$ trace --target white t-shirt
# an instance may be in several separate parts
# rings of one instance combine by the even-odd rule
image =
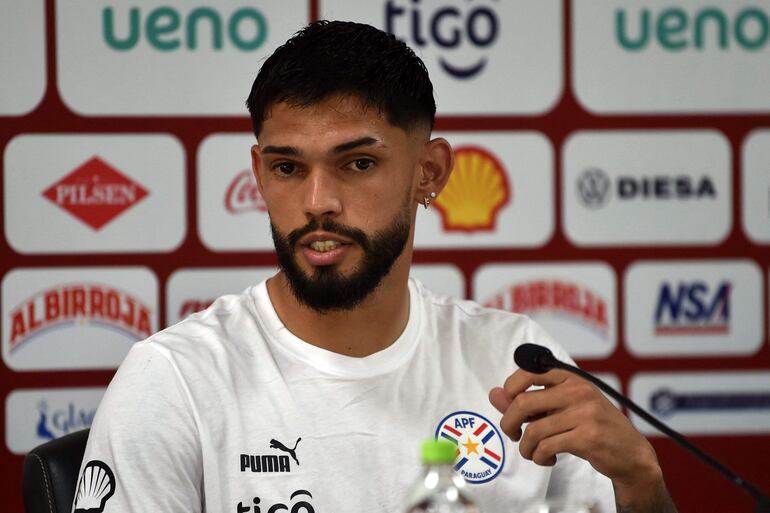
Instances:
[[[95,416],[81,471],[74,507],[109,512],[310,513],[403,512],[409,492],[421,475],[420,446],[424,439],[439,435],[458,443],[458,469],[470,483],[469,487],[484,513],[519,512],[546,496],[596,498],[599,513],[615,511],[611,482],[578,457],[561,454],[555,467],[541,467],[520,457],[517,446],[498,429],[501,416],[488,402],[488,393],[516,369],[511,355],[520,343],[533,342],[550,347],[559,358],[568,359],[564,351],[527,317],[482,307],[472,302],[436,295],[410,279],[410,312],[406,329],[391,346],[365,358],[348,357],[310,345],[290,333],[276,315],[263,282],[238,295],[223,296],[205,310],[134,345],[117,372]]]

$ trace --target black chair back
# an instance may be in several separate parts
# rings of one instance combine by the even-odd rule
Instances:
[[[90,430],[86,429],[69,434],[41,445],[29,452],[25,459],[23,469],[23,496],[26,513],[71,513],[78,476]]]

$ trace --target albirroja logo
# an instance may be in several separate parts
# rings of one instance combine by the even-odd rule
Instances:
[[[607,335],[609,327],[607,302],[589,289],[581,285],[560,280],[537,280],[512,286],[485,303],[485,306],[527,314],[548,311],[565,314],[577,319]]]
[[[95,230],[98,230],[148,195],[148,191],[138,184],[134,182],[98,157],[93,157],[41,193],[42,195]]]
[[[509,185],[505,170],[496,157],[486,150],[476,146],[461,146],[455,149],[455,164],[448,183],[434,203],[442,217],[443,229],[447,231],[460,231],[465,232],[490,231],[495,230],[498,212],[509,202],[511,195]]]
[[[67,323],[82,323],[105,324],[124,332],[137,340],[150,336],[153,331],[150,310],[139,300],[115,288],[99,284],[70,284],[58,286],[32,296],[10,312],[10,350],[14,351],[24,342],[44,329]]]
[[[225,194],[225,207],[228,212],[235,214],[251,211],[267,212],[267,206],[259,191],[255,180],[250,170],[245,170],[236,175],[229,185]]]

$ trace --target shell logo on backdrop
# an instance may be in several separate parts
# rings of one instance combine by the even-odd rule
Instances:
[[[128,178],[96,155],[41,193],[43,196],[95,230],[99,230],[103,226],[140,201],[150,193],[145,188]]]
[[[496,228],[498,211],[509,202],[511,194],[506,172],[499,160],[490,152],[478,146],[461,146],[455,149],[455,164],[448,183],[435,201],[436,208],[440,211],[444,230],[472,232],[477,231],[492,231]]]

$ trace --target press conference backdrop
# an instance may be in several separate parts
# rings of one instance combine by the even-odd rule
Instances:
[[[770,260],[770,0],[371,0],[233,0],[212,2],[179,0],[0,0],[0,136],[3,226],[0,244],[2,363],[0,367],[2,496],[8,511],[21,510],[20,471],[24,453],[40,443],[89,426],[105,387],[130,345],[204,307],[220,294],[237,292],[271,274],[275,266],[266,210],[249,170],[249,147],[254,141],[243,103],[261,61],[299,27],[317,18],[361,20],[394,33],[421,54],[435,83],[438,106],[437,135],[446,137],[456,149],[456,169],[447,187],[428,211],[418,211],[414,275],[439,291],[532,316],[560,341],[585,369],[603,374],[647,409],[768,492],[770,488],[770,349],[768,345],[768,274]],[[752,503],[713,472],[636,420],[652,440],[682,512],[750,511]]]

